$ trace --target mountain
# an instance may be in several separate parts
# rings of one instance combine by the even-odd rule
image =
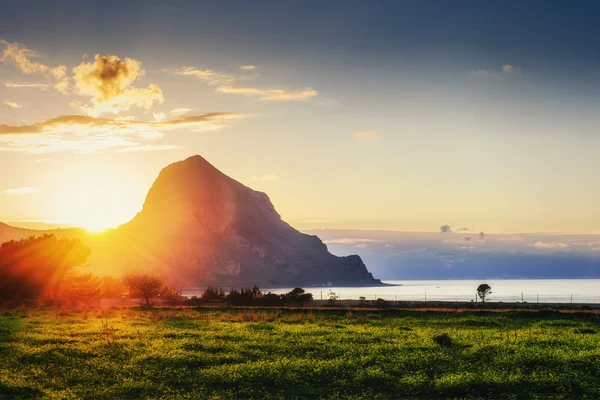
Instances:
[[[257,285],[262,287],[320,286],[329,284],[340,286],[381,285],[380,281],[370,274],[359,256],[337,257],[329,252],[326,245],[316,236],[301,233],[283,221],[266,194],[252,190],[222,173],[199,155],[170,165],[163,169],[149,191],[142,209],[130,222],[100,235],[91,235],[80,229],[66,229],[50,231],[33,231],[0,225],[0,239],[7,240],[46,233],[79,238],[92,249],[91,272],[118,275],[128,271],[150,271],[159,273],[171,284],[181,287],[205,287],[209,285],[226,288]]]
[[[283,221],[266,194],[252,190],[222,173],[200,156],[193,156],[183,161],[172,164],[163,169],[149,191],[142,210],[129,222],[118,228],[114,234],[129,244],[121,257],[139,265],[145,264],[169,277],[179,285],[198,286],[212,285],[225,287],[246,285],[277,286],[325,285],[329,282],[335,285],[373,285],[382,283],[369,273],[359,256],[337,257],[328,252],[326,245],[317,237],[301,233]]]

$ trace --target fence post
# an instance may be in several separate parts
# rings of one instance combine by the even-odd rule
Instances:
[[[537,302],[539,305],[539,293],[536,293],[537,298]]]
[[[427,302],[427,292],[425,292],[425,302]]]
[[[522,297],[521,295],[522,299],[522,303],[524,303],[524,299],[523,292],[521,293]]]

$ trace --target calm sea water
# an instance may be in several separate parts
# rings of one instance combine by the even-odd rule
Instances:
[[[312,293],[315,299],[328,299],[330,291],[340,296],[340,299],[357,299],[364,296],[368,301],[380,298],[387,300],[420,300],[467,301],[474,300],[477,286],[482,283],[488,283],[492,288],[492,293],[489,297],[489,301],[518,302],[522,300],[531,303],[571,303],[600,303],[600,279],[576,279],[556,280],[546,279],[542,280],[455,280],[391,281],[385,281],[385,283],[399,286],[369,287],[335,287],[303,288],[308,292]],[[203,291],[195,290],[183,290],[185,296],[200,295]],[[265,289],[274,293],[284,293],[289,291],[293,288]]]

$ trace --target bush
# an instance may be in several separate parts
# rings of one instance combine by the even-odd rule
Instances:
[[[221,289],[220,288],[218,292],[216,289],[209,286],[201,296],[200,298],[201,302],[220,302],[225,300],[226,296],[223,290]]]
[[[453,343],[451,337],[446,333],[444,333],[433,337],[433,342],[442,347],[448,347],[452,346]]]

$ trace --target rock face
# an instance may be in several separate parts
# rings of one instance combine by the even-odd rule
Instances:
[[[164,168],[150,190],[142,209],[133,220],[117,229],[115,233],[121,242],[126,241],[125,250],[117,252],[128,266],[137,265],[139,269],[154,269],[181,287],[204,286],[211,285],[224,288],[257,285],[261,287],[276,287],[318,285],[374,285],[382,283],[369,273],[359,256],[337,257],[328,252],[327,247],[318,237],[304,234],[294,229],[282,220],[266,194],[255,191],[226,176],[200,156],[195,156]]]

